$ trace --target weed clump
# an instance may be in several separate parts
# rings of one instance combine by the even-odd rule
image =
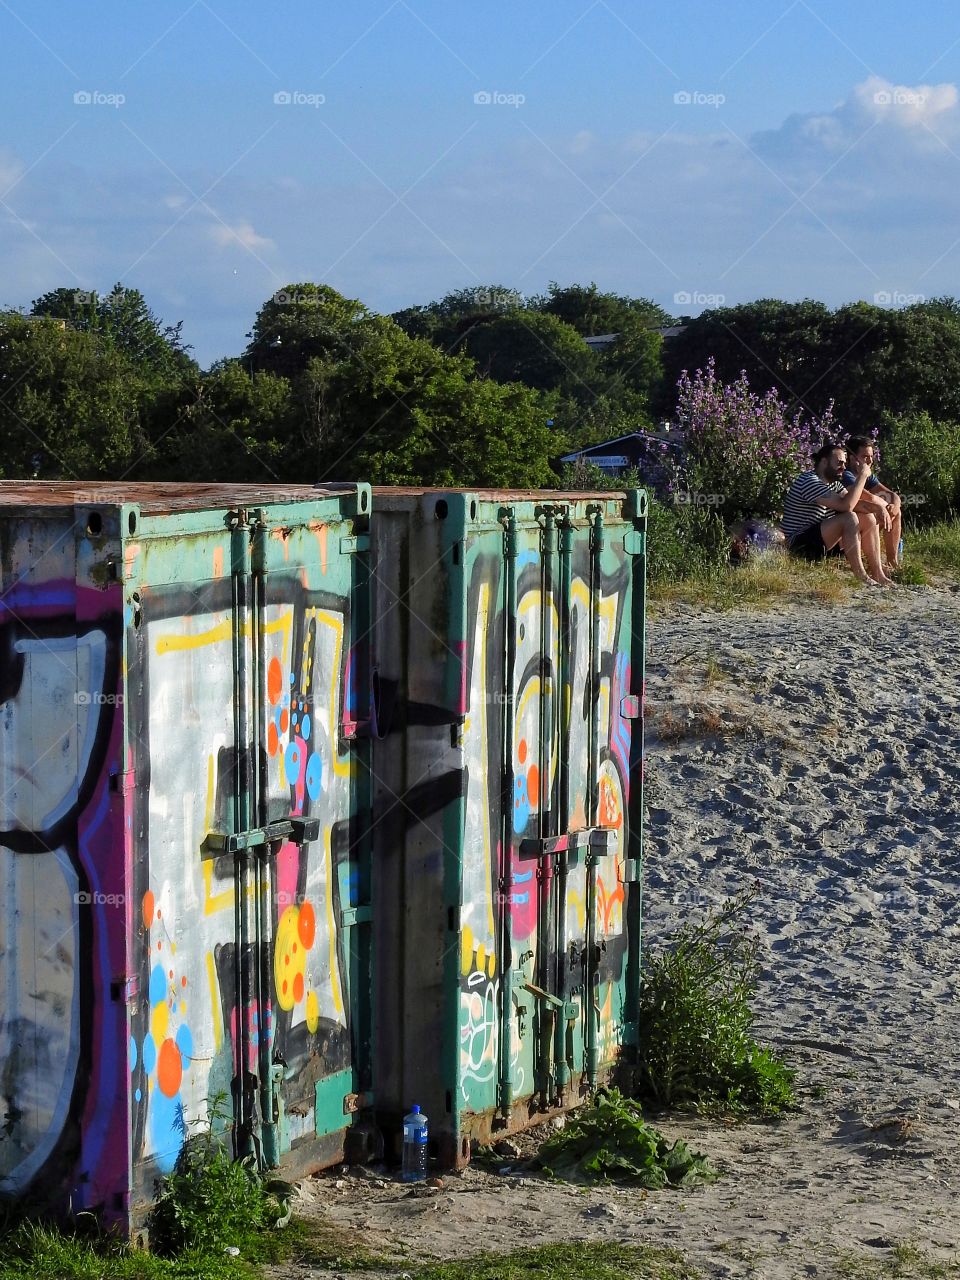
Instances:
[[[686,1187],[698,1181],[713,1181],[719,1176],[705,1156],[690,1149],[684,1141],[678,1140],[671,1145],[661,1133],[646,1124],[639,1104],[625,1097],[616,1089],[600,1089],[595,1097],[593,1104],[570,1119],[564,1130],[549,1139],[539,1150],[537,1164],[553,1176],[569,1181],[631,1184],[651,1189]]]
[[[759,940],[743,927],[743,913],[758,891],[754,887],[726,901],[698,924],[685,923],[671,946],[648,957],[640,993],[638,1087],[641,1094],[663,1107],[774,1117],[796,1105],[794,1089],[795,1074],[772,1051],[759,1045],[752,1035],[753,1016],[751,1006],[759,981]]]

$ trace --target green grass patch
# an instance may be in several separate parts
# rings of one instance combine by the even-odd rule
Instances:
[[[920,529],[908,531],[905,535],[905,567],[919,569],[935,576],[960,577],[960,520],[940,523]]]
[[[505,1255],[485,1254],[461,1260],[441,1263],[410,1271],[411,1280],[542,1280],[545,1276],[553,1280],[702,1280],[702,1273],[675,1251],[648,1246],[632,1246],[610,1243],[568,1243],[520,1249]]]
[[[900,1241],[893,1245],[890,1256],[878,1258],[850,1250],[839,1250],[832,1259],[832,1280],[956,1280],[960,1275],[960,1258],[944,1261],[937,1259],[910,1241]]]
[[[671,1143],[658,1131],[645,1123],[640,1105],[624,1096],[616,1089],[601,1089],[595,1096],[593,1104],[572,1116],[563,1130],[547,1140],[538,1152],[537,1162],[547,1173],[567,1181],[629,1184],[654,1189],[687,1187],[701,1181],[714,1181],[719,1175],[704,1156],[694,1151],[681,1139]]]
[[[652,606],[682,604],[725,611],[742,607],[762,608],[790,602],[832,605],[854,598],[859,589],[853,577],[835,563],[812,564],[779,554],[771,554],[750,560],[741,567],[726,567],[700,576],[692,575],[680,579],[651,581],[649,595]]]
[[[759,980],[759,938],[749,930],[745,917],[758,892],[754,887],[726,901],[701,921],[682,924],[670,946],[648,953],[642,981],[639,1026],[640,1055],[638,1089],[660,1106],[691,1109],[704,1112],[774,1116],[796,1107],[795,1074],[770,1050],[759,1045],[751,1034],[753,1019],[751,1005]]]

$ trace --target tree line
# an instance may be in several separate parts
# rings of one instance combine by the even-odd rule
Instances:
[[[385,317],[321,284],[297,283],[278,291],[259,309],[244,352],[201,370],[184,341],[181,324],[164,325],[137,290],[117,286],[104,296],[63,288],[42,295],[27,312],[0,312],[0,478],[165,479],[277,482],[367,479],[377,483],[549,487],[560,483],[556,460],[564,453],[675,417],[682,374],[711,366],[719,382],[733,385],[744,371],[754,390],[775,389],[787,410],[818,419],[830,414],[840,432],[891,434],[907,468],[912,464],[903,439],[928,439],[934,454],[957,447],[956,475],[960,476],[960,302],[942,297],[894,310],[859,302],[832,310],[820,302],[764,300],[705,312],[667,339],[659,331],[678,322],[653,301],[600,291],[595,285],[558,286],[531,298],[503,286],[471,287]]]

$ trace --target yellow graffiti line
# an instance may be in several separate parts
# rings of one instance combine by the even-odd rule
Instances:
[[[584,929],[586,918],[586,912],[583,899],[579,892],[575,890],[568,890],[567,901],[568,899],[568,909],[571,905],[575,909],[579,928]]]
[[[333,889],[332,828],[327,826],[324,833],[325,876],[325,904],[329,943],[329,968],[334,1006],[336,1013],[342,1015],[344,1010],[337,954],[337,933],[333,910],[334,893]]]
[[[348,778],[352,776],[355,770],[352,764],[352,753],[348,752],[345,758],[341,758],[337,744],[339,735],[336,721],[343,709],[339,704],[337,688],[341,666],[341,659],[343,644],[343,616],[324,610],[314,610],[317,621],[333,630],[335,638],[334,658],[331,664],[329,703],[331,722],[331,740],[334,775]]]
[[[208,951],[206,957],[206,965],[211,1001],[211,1019],[213,1027],[215,1051],[219,1053],[222,1043],[223,1028],[218,986],[216,977],[213,953]]]
[[[156,653],[161,654],[177,651],[193,650],[228,640],[234,635],[234,621],[230,618],[203,631],[187,635],[159,637],[156,644]],[[289,631],[290,620],[282,618],[267,624],[264,629],[265,634]],[[251,634],[251,625],[248,619],[242,629],[242,635],[248,639]]]

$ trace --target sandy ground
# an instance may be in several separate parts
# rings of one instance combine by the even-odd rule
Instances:
[[[587,1190],[473,1169],[418,1193],[376,1175],[331,1173],[305,1183],[303,1207],[359,1234],[373,1248],[406,1244],[418,1254],[448,1257],[560,1239],[617,1239],[678,1247],[704,1277],[892,1276],[895,1245],[909,1241],[934,1261],[960,1260],[960,1051],[960,594],[926,588],[858,596],[856,605],[716,614],[676,609],[651,619],[648,652],[648,853],[646,869],[645,946],[656,946],[681,919],[757,880],[761,886],[750,924],[762,937],[766,972],[757,1006],[759,1038],[777,1046],[800,1071],[803,1111],[775,1124],[722,1125],[694,1119],[657,1121],[667,1134],[687,1137],[724,1171],[720,1182],[687,1193]]]

